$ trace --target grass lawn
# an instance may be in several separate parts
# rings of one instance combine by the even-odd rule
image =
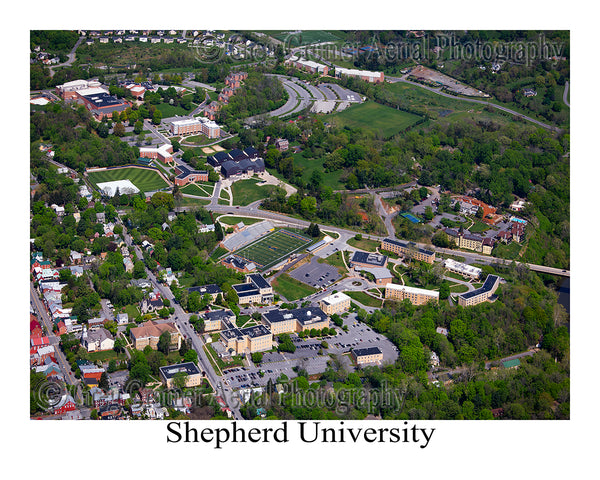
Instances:
[[[228,225],[235,225],[240,222],[242,222],[247,226],[263,221],[263,219],[257,218],[253,218],[233,216],[222,216],[217,219],[220,223]]]
[[[132,321],[141,314],[140,310],[139,309],[136,305],[128,305],[124,308],[125,312],[123,312],[128,314],[129,319],[130,323]]]
[[[347,271],[347,270],[342,257],[342,252],[339,251],[325,258],[319,258],[317,263],[325,263],[332,266],[336,267],[341,275],[344,275]]]
[[[185,137],[182,141],[186,143],[189,143],[197,145],[205,145],[214,143],[219,140],[218,139],[212,138],[208,138],[207,136],[203,135],[195,135],[193,136]],[[203,151],[202,154],[204,154]]]
[[[348,126],[354,128],[368,129],[377,133],[381,133],[382,137],[389,138],[414,124],[422,118],[417,115],[399,110],[373,102],[368,102],[351,106],[339,113],[335,113],[327,115],[327,119],[335,123],[340,127]]]
[[[295,301],[306,297],[316,292],[317,290],[289,276],[288,274],[284,273],[271,282],[273,289],[282,296],[289,301]]]
[[[105,350],[107,351],[93,352],[88,353],[90,361],[94,362],[98,361],[107,362],[113,359],[118,361],[122,360],[126,360],[127,358],[125,353],[118,353],[113,350]]]
[[[294,164],[295,166],[304,168],[302,178],[306,181],[308,181],[315,170],[319,170],[323,173],[323,163],[322,159],[308,158],[304,156],[304,151],[293,154]],[[340,170],[329,172],[323,175],[323,185],[328,186],[336,190],[345,188],[343,183],[339,180],[343,172],[340,168]],[[287,180],[283,179],[287,184]]]
[[[174,117],[174,116],[178,115],[182,116],[186,116],[190,115],[191,111],[186,110],[182,107],[170,105],[165,103],[160,104],[155,107],[162,113],[162,118]]]
[[[472,233],[479,233],[484,232],[490,229],[489,225],[477,219],[473,219],[474,223],[470,228],[469,231]]]
[[[270,185],[259,186],[258,183],[261,181],[254,179],[238,180],[232,184],[231,188],[233,195],[233,200],[235,205],[246,206],[254,202],[268,197],[277,187]]]
[[[450,287],[451,292],[456,293],[463,293],[468,291],[470,289],[465,285],[460,284],[456,284],[451,286]]]
[[[182,188],[181,191],[186,194],[194,195],[204,197],[211,197],[214,189],[214,184],[189,184]]]
[[[183,197],[180,202],[179,206],[204,206],[209,204],[210,200],[209,199],[205,199],[193,198]]]
[[[345,291],[344,293],[363,305],[371,307],[376,307],[378,308],[382,306],[382,301],[373,297],[366,293],[362,291]]]
[[[377,241],[363,238],[362,240],[357,240],[353,237],[346,242],[350,245],[356,248],[370,252],[375,252],[377,247],[378,247],[382,244]]]
[[[142,192],[152,191],[167,187],[168,185],[155,170],[132,167],[124,167],[120,168],[107,170],[96,172],[92,172],[88,174],[88,178],[95,187],[99,183],[128,179]]]

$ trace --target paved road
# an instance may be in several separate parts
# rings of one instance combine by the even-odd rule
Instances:
[[[569,81],[565,81],[565,87],[563,95],[563,101],[570,109],[570,103],[569,105],[568,97]]]
[[[49,67],[50,74],[51,78],[55,73],[53,69],[61,67],[70,66],[74,61],[76,57],[75,56],[77,48],[79,47],[82,42],[86,37],[82,36],[80,36],[70,53],[68,55],[68,60],[64,63],[52,66]]]

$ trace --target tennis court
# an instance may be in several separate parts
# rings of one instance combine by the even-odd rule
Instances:
[[[255,263],[258,269],[263,270],[271,267],[282,261],[290,255],[308,246],[313,240],[300,234],[284,229],[280,229],[260,238],[256,241],[235,252],[235,255]]]
[[[402,217],[406,218],[413,223],[418,223],[421,221],[410,213],[402,213],[401,215]]]

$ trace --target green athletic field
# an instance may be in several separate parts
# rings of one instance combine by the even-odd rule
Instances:
[[[88,173],[88,178],[95,187],[99,183],[120,180],[129,179],[140,191],[145,192],[157,190],[169,186],[160,176],[157,172],[153,170],[130,167],[114,169]]]
[[[243,258],[256,264],[259,270],[263,270],[277,264],[292,254],[308,246],[312,241],[311,239],[302,235],[282,229],[275,231],[236,251],[235,255]]]

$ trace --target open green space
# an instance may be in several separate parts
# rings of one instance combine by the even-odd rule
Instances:
[[[96,172],[92,172],[88,173],[88,179],[96,188],[99,183],[128,179],[141,191],[144,192],[158,190],[169,186],[155,170],[133,167],[124,167]]]
[[[90,352],[87,355],[89,356],[89,360],[93,362],[99,361],[103,362],[107,362],[113,359],[117,361],[126,360],[128,359],[125,353],[118,353],[113,350],[104,350],[106,351]]]
[[[166,118],[173,117],[177,115],[182,116],[186,116],[190,114],[190,110],[186,110],[180,106],[171,105],[167,103],[161,103],[156,105],[156,109],[162,113],[162,118]]]
[[[246,206],[258,200],[266,198],[277,188],[273,185],[265,185],[259,186],[258,184],[263,182],[256,179],[247,179],[245,180],[238,180],[232,184],[231,188],[233,195],[233,200],[235,205]]]
[[[351,297],[353,299],[365,306],[374,307],[378,308],[382,306],[382,301],[373,297],[366,293],[362,291],[345,291],[344,293]]]
[[[323,158],[318,159],[306,157],[304,155],[304,151],[292,154],[294,161],[294,166],[303,168],[302,178],[307,182],[310,180],[311,176],[315,170],[323,171]],[[343,172],[341,169],[336,171],[328,172],[322,176],[323,185],[330,187],[335,190],[344,189],[344,183],[340,181]],[[290,180],[287,180],[281,176],[273,174],[288,184]]]
[[[359,249],[364,250],[370,252],[376,252],[377,247],[378,247],[382,244],[377,241],[364,238],[359,240],[353,237],[347,240],[347,244]]]
[[[224,248],[219,246],[215,250],[210,256],[211,259],[216,261],[218,259],[222,256],[228,253],[228,250]]]
[[[290,255],[308,246],[312,241],[311,239],[285,229],[280,229],[266,235],[235,252],[237,256],[244,258],[256,264],[258,268],[262,270],[275,265]]]
[[[468,230],[472,233],[479,233],[484,232],[490,229],[489,225],[477,219],[474,219],[474,224]]]
[[[295,301],[306,297],[316,292],[316,289],[301,282],[289,276],[288,274],[284,273],[271,282],[271,284],[274,290],[289,301]]]
[[[184,197],[180,200],[179,205],[182,206],[204,206],[209,204],[211,200],[207,199],[193,198],[185,197]]]
[[[329,121],[334,122],[340,127],[348,126],[354,128],[359,128],[373,131],[380,134],[387,139],[413,125],[422,118],[418,115],[399,110],[373,102],[368,102],[357,105],[353,105],[338,113],[333,113],[326,116]]]
[[[451,292],[456,293],[463,293],[468,291],[469,290],[468,286],[467,286],[463,284],[453,284],[455,285],[451,285],[450,288]]]
[[[214,184],[202,184],[191,184],[187,185],[181,189],[181,192],[187,194],[194,195],[202,197],[211,197],[214,189]]]
[[[242,222],[247,226],[263,221],[263,219],[258,218],[254,218],[234,216],[221,216],[217,218],[219,222],[226,225],[235,225]]]

